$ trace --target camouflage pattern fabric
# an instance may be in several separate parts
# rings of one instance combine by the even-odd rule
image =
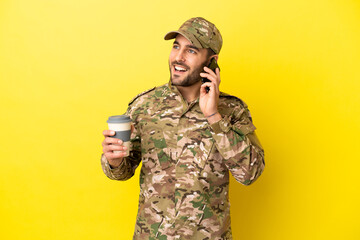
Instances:
[[[192,239],[196,240],[205,239],[232,239],[230,216],[229,191],[229,172],[242,184],[249,185],[259,177],[264,168],[264,152],[254,132],[255,128],[253,124],[246,104],[236,97],[221,93],[218,108],[223,120],[210,125],[202,113],[197,100],[188,104],[176,88],[169,83],[151,90],[137,97],[130,103],[126,114],[130,115],[136,129],[132,134],[132,146],[130,156],[125,159],[119,167],[112,169],[104,155],[101,159],[103,171],[110,179],[119,180],[125,180],[131,178],[141,161],[139,206],[135,230],[133,239]]]
[[[198,48],[209,48],[213,50],[218,55],[220,51],[223,43],[222,37],[219,31],[214,24],[205,19],[201,17],[195,17],[197,18],[192,18],[183,23],[177,31],[172,31],[167,33],[163,39],[168,40],[176,38],[177,34],[181,34],[191,42],[191,43]]]

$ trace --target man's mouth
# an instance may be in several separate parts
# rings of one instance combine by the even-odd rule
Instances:
[[[174,65],[174,68],[175,72],[180,73],[182,73],[188,71],[188,69],[184,67],[178,65]]]

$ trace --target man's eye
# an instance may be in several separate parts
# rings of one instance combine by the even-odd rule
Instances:
[[[178,49],[180,47],[176,45],[173,45],[174,50],[175,49]]]
[[[189,53],[195,54],[197,52],[195,50],[189,49]]]

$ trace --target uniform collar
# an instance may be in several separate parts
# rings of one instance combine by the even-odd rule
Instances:
[[[180,96],[182,100],[182,102],[186,104],[188,106],[190,106],[196,104],[198,101],[199,103],[199,98],[198,98],[195,100],[189,103],[185,100],[180,92],[177,87],[172,84],[171,80],[169,80],[168,85],[169,90],[173,93]]]

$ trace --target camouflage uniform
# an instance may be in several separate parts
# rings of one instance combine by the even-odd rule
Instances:
[[[138,96],[130,103],[126,114],[130,116],[135,127],[131,137],[132,146],[130,156],[126,158],[118,168],[112,169],[103,155],[101,163],[104,172],[110,179],[119,180],[127,180],[133,176],[135,170],[141,162],[139,207],[134,235],[134,239],[232,239],[230,222],[229,185],[229,170],[238,182],[248,185],[257,179],[264,169],[264,152],[254,132],[255,128],[253,124],[246,104],[236,97],[221,93],[219,101],[218,109],[223,119],[216,123],[210,125],[200,109],[198,100],[188,104],[183,98],[179,91],[170,83],[154,88]]]

